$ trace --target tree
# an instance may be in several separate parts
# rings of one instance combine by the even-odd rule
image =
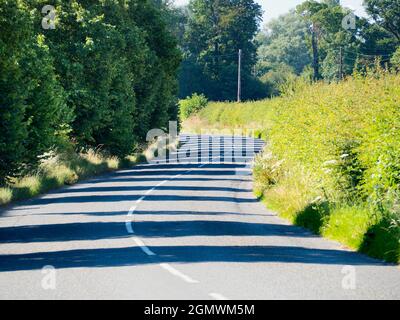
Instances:
[[[29,29],[28,18],[18,6],[9,2],[2,1],[0,4],[0,28],[2,31],[0,34],[0,122],[1,126],[0,137],[0,184],[4,183],[8,174],[13,174],[21,163],[24,156],[25,149],[21,143],[27,136],[26,124],[24,118],[26,108],[27,84],[24,78],[23,71],[19,63],[23,51],[26,50],[25,45],[25,41],[29,36]]]
[[[352,12],[341,7],[338,1],[330,0],[319,2],[312,0],[308,0],[297,7],[297,12],[302,15],[310,25],[311,34],[309,42],[313,53],[313,57],[314,79],[319,79],[322,75],[323,79],[332,80],[342,79],[343,74],[351,74],[353,70],[357,58],[360,42],[358,35],[359,31],[357,28],[353,30],[347,30],[342,27],[342,20]]]
[[[64,92],[57,78],[53,65],[53,60],[44,41],[44,37],[34,33],[34,27],[36,20],[35,10],[27,10],[26,4],[21,1],[0,1],[0,56],[0,121],[1,125],[0,140],[0,183],[3,184],[7,178],[36,167],[43,153],[58,148],[67,137],[69,124],[72,119],[72,112],[66,105]]]
[[[45,43],[45,39],[41,34],[32,39],[32,49],[25,54],[20,63],[26,77],[31,80],[32,86],[26,99],[26,103],[25,118],[28,135],[25,141],[23,142],[26,152],[24,159],[24,165],[27,169],[34,168],[38,162],[38,157],[51,150],[56,150],[63,147],[68,138],[71,129],[70,125],[74,118],[73,109],[68,107],[66,101],[66,94],[58,79],[54,66],[54,61],[50,54],[48,46]]]
[[[384,56],[388,56],[392,54],[396,49],[399,44],[395,37],[390,33],[386,30],[379,26],[378,24],[369,22],[366,18],[361,18],[358,23],[360,26],[360,36],[363,40],[360,45],[360,53],[367,55]]]
[[[211,99],[218,100],[233,100],[236,96],[237,62],[238,50],[242,49],[243,57],[242,72],[245,77],[251,75],[252,69],[256,62],[257,56],[257,48],[254,38],[258,30],[261,19],[261,7],[252,0],[191,0],[189,6],[189,18],[183,47],[186,53],[186,61],[193,63],[195,70],[200,70],[206,81],[201,91]],[[243,89],[244,98],[250,98],[249,91],[249,83],[245,81]],[[187,79],[185,75],[180,78]]]
[[[0,144],[0,183],[4,183],[8,176],[19,174],[36,166],[42,156],[52,150],[56,150],[71,141],[77,149],[99,147],[106,153],[122,157],[132,152],[137,145],[144,142],[148,130],[155,127],[166,128],[169,120],[177,120],[178,114],[176,99],[177,87],[177,74],[180,58],[176,40],[167,27],[169,7],[163,0],[111,0],[95,1],[91,0],[53,1],[57,13],[55,29],[44,30],[40,23],[43,17],[40,9],[49,3],[45,0],[20,0],[16,1],[2,0],[0,4]]]
[[[146,43],[147,51],[145,62],[144,78],[135,85],[138,104],[136,115],[136,122],[135,132],[142,140],[146,138],[147,131],[153,128],[168,128],[168,120],[178,120],[178,109],[177,105],[178,81],[177,83],[178,70],[181,60],[181,53],[178,47],[177,40],[169,30],[167,17],[150,1],[134,0],[135,5],[129,7],[129,15],[132,20],[143,32],[144,38]],[[132,62],[132,68],[138,68],[137,63]],[[169,8],[163,8],[171,14]],[[131,54],[137,54],[134,49]]]
[[[367,12],[370,14],[377,24],[389,32],[400,42],[400,0],[364,0],[364,4]]]
[[[259,58],[258,69],[262,75],[270,70],[274,70],[283,65],[289,66],[295,74],[300,75],[303,71],[305,67],[311,63],[311,57],[307,45],[306,39],[308,32],[308,24],[293,11],[283,15],[267,24],[262,32],[257,36],[257,40],[260,44],[258,51],[258,60]]]
[[[184,39],[185,31],[188,21],[189,14],[187,5],[177,7],[173,4],[173,0],[167,1],[166,5],[162,6],[163,10],[164,19],[170,31],[174,36],[177,40],[179,45],[182,46]]]
[[[400,71],[400,46],[395,53],[394,52],[393,56],[391,60],[391,63],[395,69],[395,70]]]
[[[177,90],[177,69],[179,65],[180,56],[175,39],[168,31],[160,8],[152,1],[127,0],[123,3],[111,0],[100,1],[81,0],[70,2],[58,2],[57,10],[60,20],[55,30],[49,34],[49,47],[56,61],[57,72],[67,93],[69,105],[75,109],[75,119],[72,124],[74,137],[80,147],[96,147],[100,145],[107,152],[122,157],[133,151],[134,147],[145,139],[147,131],[155,127],[167,128],[168,120],[177,120],[177,110],[175,98]]]
[[[318,44],[320,37],[320,26],[321,20],[319,17],[319,13],[327,7],[327,4],[317,2],[313,0],[308,0],[303,3],[297,7],[297,11],[308,23],[311,35],[311,44],[313,61],[312,64],[314,72],[314,80],[320,79],[320,55],[319,51]]]

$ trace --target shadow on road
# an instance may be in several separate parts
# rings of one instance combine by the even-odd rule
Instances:
[[[339,250],[311,249],[300,247],[274,246],[158,246],[149,248],[158,255],[150,259],[137,247],[110,248],[104,249],[86,249],[51,252],[44,252],[24,254],[4,255],[0,256],[0,272],[23,270],[31,270],[40,269],[45,265],[51,265],[56,268],[107,267],[136,266],[163,262],[178,263],[230,262],[241,263],[273,262],[340,265],[385,265],[371,259],[367,259],[353,253]]]
[[[109,192],[118,192],[141,191],[145,191],[149,190],[149,186],[106,186],[102,187],[92,187],[72,188],[60,190],[54,193],[60,194],[65,193],[70,193]],[[168,185],[166,186],[158,186],[157,189],[159,191],[202,191],[230,192],[234,192],[241,193],[250,192],[253,190],[240,188],[222,187],[208,186],[204,187],[198,186],[173,186]]]
[[[45,198],[32,200],[31,204],[34,205],[59,204],[62,203],[79,203],[112,202],[135,201],[141,198],[144,195],[90,195],[86,196],[72,196],[52,198]],[[238,198],[234,197],[212,196],[195,196],[173,195],[147,195],[143,201],[150,201],[154,202],[163,201],[199,201],[226,202],[251,203],[259,202],[254,198]]]
[[[294,226],[287,225],[225,221],[200,220],[190,221],[181,221],[151,221],[135,222],[134,225],[136,235],[145,238],[167,238],[197,236],[274,236],[297,237],[311,237],[309,233],[302,229]],[[86,223],[73,223],[38,225],[32,225],[12,227],[5,227],[0,229],[0,243],[22,243],[45,242],[89,240],[109,239],[124,238],[130,236],[126,230],[125,223],[121,222],[88,222]]]
[[[0,254],[0,272],[8,271],[41,269],[44,265],[52,265],[57,268],[104,267],[136,266],[163,262],[180,263],[224,262],[246,263],[272,262],[343,265],[383,265],[381,263],[347,251],[284,246],[261,246],[253,245],[231,246],[205,245],[183,246],[153,246],[148,248],[158,255],[149,258],[139,247],[101,248],[92,248],[20,254]],[[156,187],[162,191],[171,191],[171,195],[146,195],[143,201],[159,202],[168,201],[194,201],[211,202],[210,209],[213,202],[246,203],[254,203],[258,201],[253,197],[245,198],[244,192],[249,194],[250,190],[229,187],[207,186],[180,186],[178,182],[225,181],[249,181],[249,179],[241,177],[237,169],[244,167],[237,164],[209,164],[198,170],[198,164],[170,164],[166,165],[144,165],[90,180],[87,187],[79,186],[54,192],[55,197],[48,197],[33,200],[28,203],[31,208],[48,204],[94,203],[103,210],[101,203],[118,202],[122,201],[131,202],[140,199],[143,194],[123,194],[130,191],[147,191],[150,186],[104,186],[95,184],[104,182],[108,184],[119,182],[155,182],[173,178],[174,185]],[[297,238],[314,237],[306,231],[297,227],[288,225],[229,221],[207,220],[201,215],[252,215],[238,212],[200,212],[170,210],[162,211],[138,211],[134,215],[198,215],[198,220],[191,221],[179,220],[177,216],[175,221],[138,221],[134,223],[135,235],[143,239],[150,238],[172,238],[181,237],[184,244],[185,237],[198,236],[216,237],[227,236],[250,237],[286,237]],[[117,239],[130,237],[123,222],[82,222],[39,225],[30,225],[0,228],[0,244],[27,243],[47,243],[77,241]],[[106,215],[127,215],[126,211],[105,212],[53,213],[61,215],[65,214]],[[227,192],[228,196],[215,195],[209,196],[202,195],[203,191]],[[179,195],[179,191],[199,191],[201,195]],[[117,194],[98,195],[97,192],[117,192]],[[92,193],[94,195],[78,195],[85,192]],[[41,215],[54,214],[41,211]],[[175,177],[178,173],[184,176]],[[187,172],[188,168],[194,171]],[[235,210],[226,208],[222,210]],[[236,192],[240,197],[235,197]]]
[[[160,173],[161,177],[142,177],[138,176],[127,178],[115,178],[97,179],[89,182],[92,184],[101,183],[132,182],[130,183],[141,182],[160,182],[168,179],[172,177],[164,176]],[[214,177],[210,178],[196,177],[178,177],[173,179],[174,182],[207,182],[211,181],[213,182],[217,181],[218,182],[223,181],[244,182],[249,181],[245,179],[241,179],[239,175],[238,177],[224,178],[220,178]]]
[[[262,217],[271,216],[276,216],[273,214],[267,214],[245,213],[238,212],[218,211],[197,211],[175,210],[171,211],[157,210],[136,210],[134,215],[164,215],[168,216],[173,215],[195,215],[200,217],[203,216],[227,216],[231,215],[236,216],[258,216]],[[99,216],[127,216],[127,211],[85,211],[83,212],[64,212],[60,213],[54,212],[41,212],[37,215],[76,215]]]

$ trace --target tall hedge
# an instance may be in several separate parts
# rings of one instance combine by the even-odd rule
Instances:
[[[48,151],[55,145],[60,144],[72,118],[72,114],[66,105],[64,91],[57,79],[53,64],[53,60],[42,36],[34,32],[34,16],[27,6],[21,1],[2,1],[0,3],[0,129],[0,182],[4,182],[8,176],[31,169],[39,160],[39,156]]]
[[[47,30],[42,29],[42,8],[49,3],[45,0],[0,0],[0,183],[4,183],[5,178],[33,168],[43,154],[49,151],[61,148],[68,140],[78,149],[102,146],[102,150],[112,155],[122,157],[132,152],[137,144],[143,142],[148,130],[155,127],[166,128],[169,120],[177,119],[177,110],[175,97],[177,90],[176,72],[180,62],[180,54],[174,38],[167,29],[164,19],[165,6],[154,0],[107,0],[101,1],[87,0],[65,1],[58,0],[51,2],[56,9],[56,28]]]

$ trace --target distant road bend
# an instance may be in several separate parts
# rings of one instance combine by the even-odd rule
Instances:
[[[263,147],[262,141],[248,138],[208,137],[205,143],[196,136],[180,136],[184,144],[178,152],[187,156],[186,163],[170,163],[146,164],[91,179],[53,192],[38,198],[17,204],[0,213],[0,299],[7,299],[230,299],[400,299],[400,268],[348,251],[335,242],[320,238],[301,228],[290,225],[265,208],[253,195],[251,169],[244,163]],[[245,154],[244,150],[249,143],[255,147]]]

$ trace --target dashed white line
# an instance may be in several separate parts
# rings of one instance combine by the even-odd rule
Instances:
[[[178,174],[169,179],[162,181],[152,188],[146,191],[145,195],[141,196],[137,201],[136,199],[135,205],[131,207],[127,215],[128,219],[125,221],[125,225],[126,229],[129,234],[133,234],[135,233],[133,227],[133,220],[132,222],[134,212],[136,211],[137,205],[139,205],[145,198],[148,195],[152,192],[158,187],[172,180],[192,171],[194,170],[189,170],[182,174]],[[134,242],[140,247],[142,251],[146,253],[147,255],[152,256],[157,255],[149,249],[144,243],[143,241],[136,237],[133,237]],[[181,277],[186,277],[185,275],[181,274]],[[180,272],[174,269],[175,271],[179,273]],[[205,165],[203,165],[199,167],[203,167]],[[190,279],[189,277],[186,278]]]
[[[132,222],[130,221],[125,221],[125,224],[127,231],[129,234],[133,234],[134,233],[132,225]]]
[[[222,295],[218,293],[209,293],[209,296],[216,300],[228,300],[227,298]]]
[[[188,283],[198,283],[198,281],[193,279],[188,276],[184,274],[167,263],[160,263],[159,265],[164,269]]]
[[[166,183],[168,180],[165,180],[157,184],[155,188],[153,188],[153,190],[158,187]]]
[[[152,192],[158,187],[181,176],[194,171],[193,169],[185,172],[181,174],[178,174],[169,179],[162,181],[152,188],[146,191],[145,195],[139,198],[135,203],[136,205],[131,207],[128,213],[127,217],[130,217],[131,219],[125,221],[126,228],[129,234],[134,234],[132,217],[137,207],[137,205],[141,203],[145,198],[148,195]],[[198,283],[199,281],[191,278],[173,267],[167,263],[159,263],[160,267],[166,270],[175,276],[176,276],[188,283]],[[147,247],[142,240],[137,237],[132,237],[137,246],[139,246],[142,251],[146,254],[150,256],[155,256],[156,254]],[[228,300],[220,294],[216,293],[210,293],[209,295],[213,298],[217,300]],[[197,167],[200,168],[210,163],[205,163]]]
[[[133,228],[132,221],[130,220],[126,220],[125,223],[126,228],[128,233],[132,234],[134,233]],[[133,212],[136,210],[136,206],[132,206],[129,211],[127,217],[131,217],[133,216]]]
[[[150,256],[155,256],[156,254],[147,247],[139,238],[135,237],[133,237],[134,242],[138,245],[143,252]]]
[[[170,179],[162,181],[152,188],[146,191],[144,196],[140,197],[135,203],[136,205],[131,207],[128,213],[127,217],[131,218],[130,219],[125,221],[125,224],[128,234],[134,234],[132,216],[136,209],[137,205],[141,203],[145,198],[148,195],[152,192],[158,187],[181,176],[191,172],[195,170],[192,169],[185,172],[181,174],[178,174],[174,176]],[[201,165],[197,168],[201,168],[208,164],[209,163],[205,163]],[[143,243],[142,241],[143,246],[145,247]]]

